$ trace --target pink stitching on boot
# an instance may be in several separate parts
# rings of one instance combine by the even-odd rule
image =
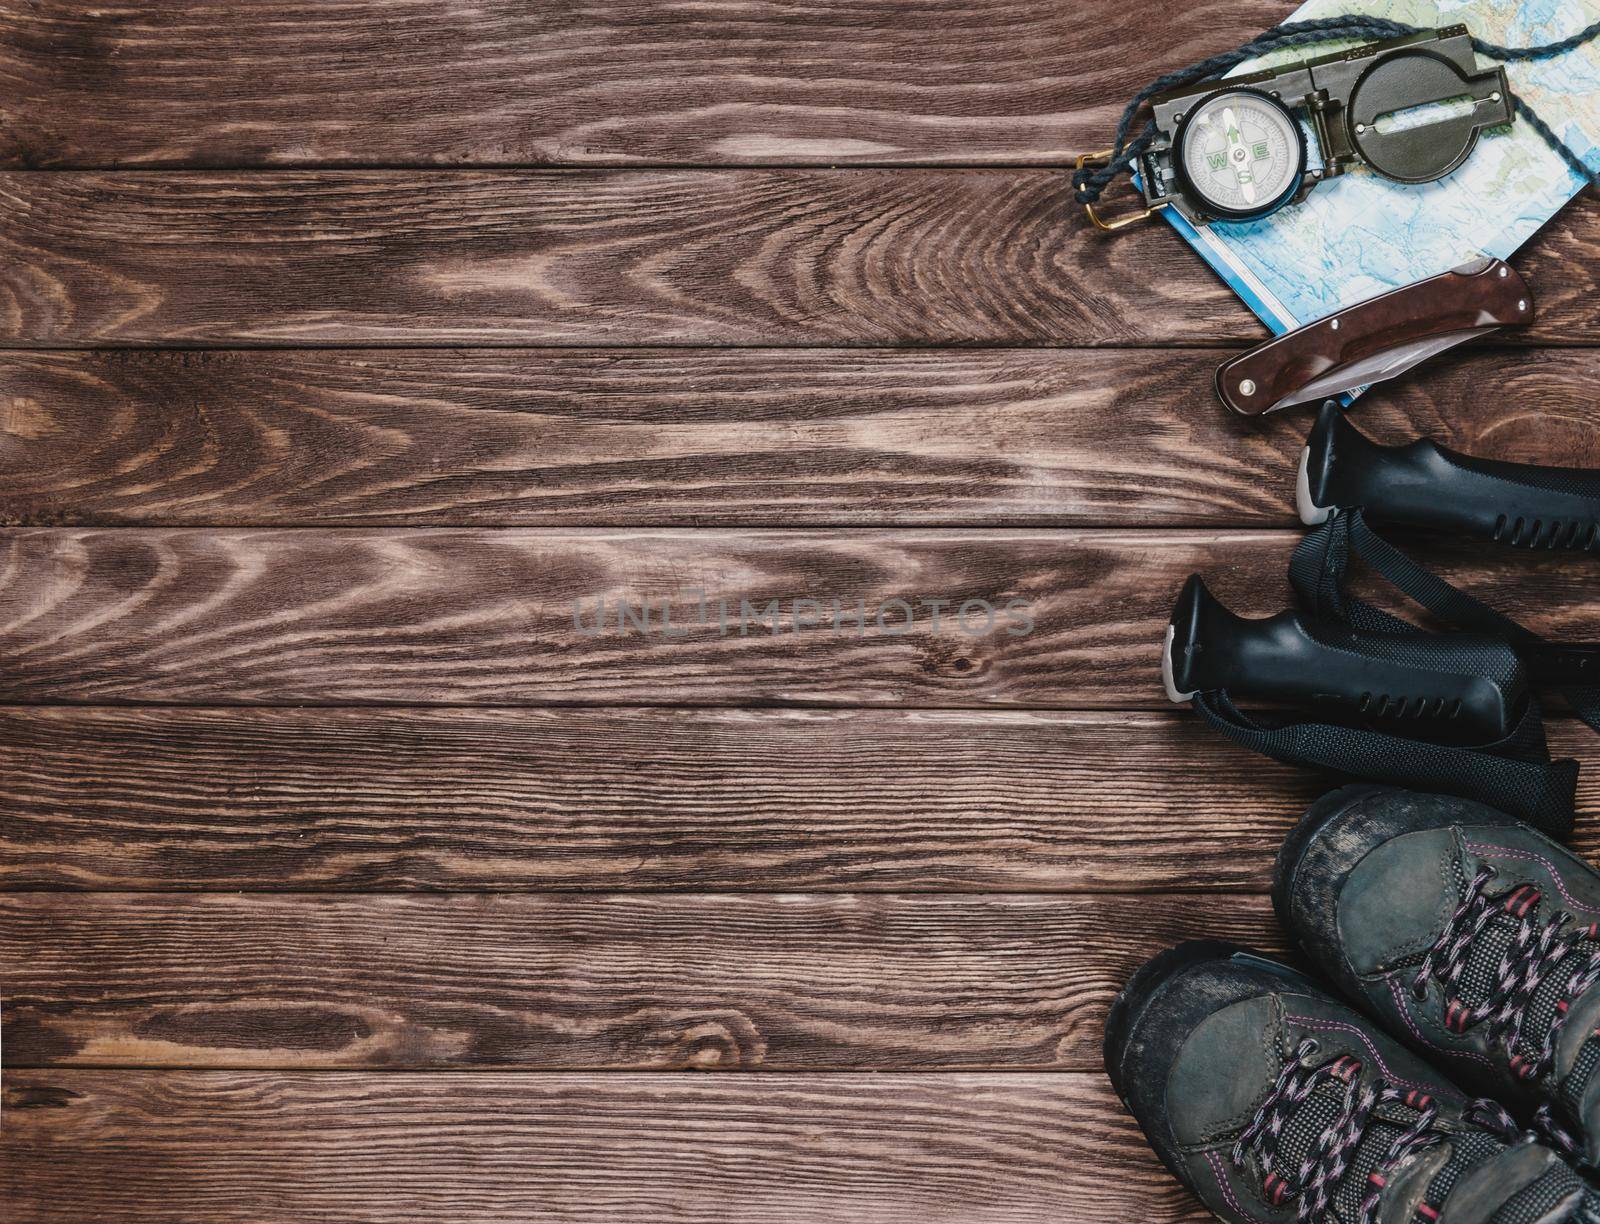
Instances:
[[[1399,987],[1398,977],[1391,977],[1388,982],[1390,990],[1400,1014],[1408,1029],[1419,1042],[1430,1049],[1455,1057],[1470,1059],[1482,1063],[1493,1070],[1495,1064],[1486,1057],[1471,1051],[1444,1046],[1421,1032],[1411,1016],[1408,1006]]]
[[[1220,1165],[1217,1153],[1213,1151],[1207,1151],[1206,1158],[1229,1206],[1250,1224],[1264,1224],[1244,1210],[1235,1197],[1224,1168]]]
[[[1482,855],[1527,861],[1535,861],[1543,865],[1549,873],[1552,881],[1565,900],[1574,908],[1592,912],[1593,907],[1577,900],[1568,893],[1554,864],[1548,859],[1536,853],[1512,850],[1493,846],[1467,843],[1467,849]]]
[[[1285,1022],[1320,1031],[1342,1031],[1356,1036],[1372,1055],[1387,1079],[1394,1083],[1419,1091],[1426,1092],[1431,1091],[1426,1086],[1401,1079],[1394,1075],[1370,1040],[1360,1029],[1346,1023],[1330,1020],[1322,1020],[1309,1017],[1285,1016]]]

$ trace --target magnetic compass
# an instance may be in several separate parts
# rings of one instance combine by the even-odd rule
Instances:
[[[1089,218],[1100,229],[1117,229],[1168,207],[1194,225],[1253,221],[1303,199],[1313,188],[1358,167],[1400,183],[1432,182],[1463,164],[1483,130],[1513,121],[1513,101],[1503,67],[1478,69],[1470,35],[1463,25],[1375,43],[1235,79],[1202,81],[1150,97],[1147,132],[1124,146],[1139,149],[1123,163],[1136,174],[1145,208],[1109,222],[1096,212],[1097,193],[1083,198]],[[1078,158],[1080,175],[1088,165],[1111,166],[1119,151],[1112,149]]]
[[[1306,168],[1306,141],[1298,123],[1283,103],[1252,89],[1231,89],[1210,96],[1185,117],[1175,136],[1172,161],[1180,180],[1210,214],[1226,219],[1251,219],[1267,215],[1288,201],[1299,188]]]

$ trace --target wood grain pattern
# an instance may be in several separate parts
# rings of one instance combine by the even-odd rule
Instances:
[[[1283,835],[1329,783],[1322,775],[1273,763],[1210,734],[1185,712],[1149,715],[996,711],[12,709],[0,711],[0,885],[8,889],[236,890],[591,889],[916,891],[1263,891]],[[1600,740],[1575,720],[1551,721],[1552,751],[1584,760],[1579,809],[1600,811]],[[1582,819],[1573,845],[1600,858],[1600,828]]]
[[[1246,614],[1269,614],[1287,605],[1286,565],[1297,534],[1006,530],[696,531],[489,529],[129,530],[15,529],[8,533],[0,588],[0,699],[12,702],[247,704],[775,704],[1166,708],[1158,679],[1158,645],[1183,578],[1203,571],[1221,598]],[[1492,602],[1517,610],[1534,630],[1576,641],[1600,636],[1589,570],[1561,556],[1466,549],[1424,556]],[[866,629],[850,623],[856,606],[865,608]]]
[[[1263,329],[1164,226],[1111,243],[1085,230],[1066,162],[1104,141],[1123,99],[1159,70],[1235,44],[1287,13],[1285,0],[1035,6],[1011,0],[440,6],[427,0],[75,6],[56,0],[0,0],[0,168],[0,195],[0,704],[0,819],[0,970],[5,1066],[0,1192],[8,1220],[372,1220],[982,1224],[1199,1219],[1108,1089],[1098,1051],[1109,998],[1148,954],[1205,934],[1282,949],[1263,889],[1282,832],[1327,781],[1232,749],[1160,697],[1154,647],[1181,578],[1198,568],[1229,603],[1262,614],[1283,604],[1291,473],[1305,418],[1252,429],[1221,414],[1208,386],[1218,347],[1256,342]],[[1600,466],[1600,207],[1569,207],[1519,256],[1541,323],[1497,349],[1452,356],[1361,405],[1362,426],[1386,441],[1426,433],[1469,453]],[[1566,561],[1454,552],[1443,568],[1556,636],[1600,637],[1589,572]],[[913,632],[720,631],[687,625],[698,590],[752,603],[916,601]],[[572,607],[595,599],[672,601],[683,638],[579,631]],[[1026,600],[1034,632],[970,637],[949,620],[962,599]],[[1588,730],[1557,720],[1554,747],[1596,757]]]
[[[341,5],[179,0],[157,6],[88,9],[56,0],[5,0],[0,5],[0,77],[10,97],[0,132],[0,163],[18,167],[79,165],[492,164],[1043,162],[1057,164],[1106,144],[1124,102],[1159,72],[1237,46],[1292,11],[1284,0],[1213,0],[1122,5],[1106,0],[1051,6],[1008,0],[819,0],[803,5],[660,5],[611,0],[582,4],[488,0],[461,11],[418,0],[359,0]]]
[[[1086,227],[1063,170],[872,170],[691,171],[124,173],[0,174],[0,342],[14,346],[165,343],[266,344],[950,344],[1112,345],[1257,341],[1265,330],[1175,234],[1157,225],[1135,239],[1107,240]],[[1538,302],[1539,320],[1527,337],[1551,344],[1593,343],[1600,335],[1600,206],[1588,196],[1563,211],[1517,259]]]
[[[0,896],[0,961],[7,987],[3,1042],[12,1065],[291,1067],[764,1068],[768,1069],[995,1067],[1099,1069],[1105,1012],[1113,995],[1145,959],[1180,939],[1216,936],[1271,949],[1283,946],[1265,898],[1177,896],[671,895],[267,896],[35,893]]]
[[[137,1072],[13,1071],[6,1083],[0,1183],[17,1221],[171,1220],[174,1202],[213,1224],[255,1224],[264,1219],[314,1220],[331,1224],[415,1221],[419,1214],[452,1224],[498,1224],[513,1218],[581,1224],[818,1224],[847,1218],[867,1224],[1083,1224],[1114,1219],[1164,1224],[1207,1218],[1155,1161],[1100,1074],[581,1075]]]
[[[103,351],[1,354],[0,521],[13,524],[774,525],[1288,526],[1295,521],[1290,480],[1306,425],[1303,413],[1260,427],[1223,412],[1210,392],[1217,351],[479,350],[461,351]],[[1357,419],[1372,437],[1398,443],[1425,434],[1465,452],[1533,462],[1600,466],[1600,355],[1593,350],[1477,349],[1444,360],[1362,402]]]

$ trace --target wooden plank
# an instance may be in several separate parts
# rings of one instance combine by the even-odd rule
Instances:
[[[1177,592],[1189,572],[1205,572],[1224,601],[1251,615],[1278,611],[1289,602],[1285,572],[1296,534],[997,530],[807,531],[444,529],[199,530],[193,529],[12,529],[0,578],[0,699],[8,702],[243,704],[776,704],[1166,708],[1157,677],[1158,647]],[[1565,556],[1481,549],[1425,556],[1541,631],[1576,641],[1600,636],[1600,608],[1591,597],[1589,571]]]
[[[11,1065],[279,1067],[758,1068],[772,1069],[1022,1067],[1085,1071],[1099,1068],[1105,1012],[1114,993],[1148,956],[1185,938],[1218,937],[1274,948],[1282,945],[1265,897],[842,895],[646,895],[268,896],[28,893],[0,896],[0,962],[7,986],[3,1042]]]
[[[1265,330],[1174,233],[1155,225],[1138,236],[1110,240],[1087,227],[1061,170],[873,170],[167,173],[0,174],[0,342],[14,346],[159,343],[272,344],[948,344],[1119,345],[1256,341]],[[1550,344],[1593,343],[1600,335],[1600,205],[1586,197],[1545,228],[1518,260],[1538,301],[1539,321],[1527,335]]]
[[[1287,526],[1295,521],[1289,477],[1300,449],[1304,417],[1261,429],[1228,415],[1210,397],[1215,350],[1082,351],[1048,350],[478,350],[464,351],[96,351],[0,354],[0,385],[9,388],[1,520],[13,524],[771,525]],[[1462,451],[1535,462],[1600,466],[1600,354],[1593,350],[1473,349],[1362,401],[1360,425],[1380,441],[1405,441],[1424,434]]]
[[[1264,890],[1282,837],[1329,780],[1255,756],[1206,731],[1187,712],[1149,715],[988,711],[15,709],[0,710],[0,886],[13,890],[70,888],[140,890],[621,889],[916,891]],[[1600,740],[1567,718],[1551,722],[1552,751],[1600,764]],[[1580,780],[1579,810],[1600,810],[1600,779],[1587,767]],[[1600,856],[1600,828],[1580,820],[1574,843],[1581,852]]]
[[[1158,1164],[1101,1074],[586,1075],[13,1071],[7,1076],[0,1179],[16,1221],[171,1220],[175,1203],[213,1224],[256,1224],[263,1219],[409,1223],[421,1216],[454,1224],[496,1224],[511,1218],[586,1224],[807,1224],[848,1219],[866,1224],[1083,1224],[1134,1219],[1152,1224],[1208,1219]]]
[[[1155,75],[1241,44],[1293,10],[1284,0],[1204,0],[1200,3],[1030,5],[1014,0],[821,0],[803,5],[528,4],[488,0],[461,11],[418,0],[353,0],[339,5],[202,0],[94,9],[52,0],[5,0],[0,5],[0,75],[9,96],[0,163],[12,166],[379,164],[392,166],[490,164],[1069,162],[1078,152],[1104,147],[1125,101]]]

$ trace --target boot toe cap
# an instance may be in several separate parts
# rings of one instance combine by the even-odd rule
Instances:
[[[1275,867],[1272,891],[1274,906],[1281,923],[1326,971],[1359,991],[1351,975],[1370,972],[1386,961],[1425,946],[1452,903],[1456,886],[1448,871],[1453,828],[1463,825],[1516,824],[1513,818],[1468,800],[1363,784],[1334,791],[1312,806],[1285,842]]]

